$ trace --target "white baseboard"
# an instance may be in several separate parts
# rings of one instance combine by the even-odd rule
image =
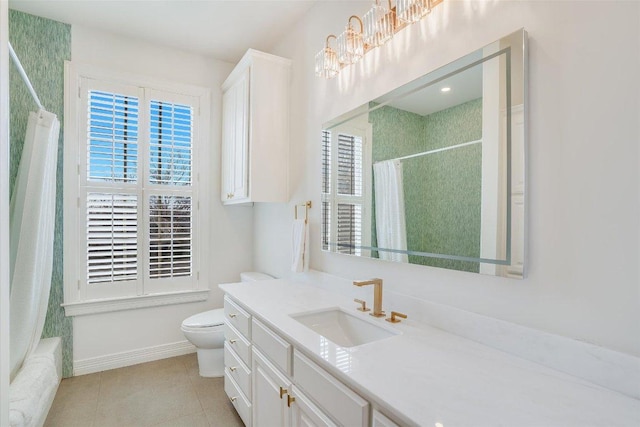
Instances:
[[[188,340],[177,342],[112,354],[81,360],[74,360],[73,365],[73,375],[76,376],[94,373],[138,364],[193,353],[197,350]]]

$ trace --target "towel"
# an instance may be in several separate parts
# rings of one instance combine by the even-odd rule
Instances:
[[[291,270],[294,272],[304,272],[308,271],[309,265],[308,246],[309,248],[309,234],[307,229],[308,227],[304,219],[296,219],[293,221],[292,234],[292,263]]]

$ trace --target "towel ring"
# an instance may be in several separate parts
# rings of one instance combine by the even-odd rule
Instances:
[[[298,217],[298,208],[304,207],[305,209],[305,213],[304,220],[306,225],[308,222],[308,211],[312,206],[312,202],[310,201],[306,201],[306,202],[302,204],[298,204],[294,206],[294,217],[297,221]]]

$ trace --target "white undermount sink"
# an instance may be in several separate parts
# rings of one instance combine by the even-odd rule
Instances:
[[[342,347],[353,347],[400,334],[400,332],[394,329],[377,325],[367,320],[366,321],[340,308],[331,308],[329,309],[290,315],[294,319],[330,341]]]

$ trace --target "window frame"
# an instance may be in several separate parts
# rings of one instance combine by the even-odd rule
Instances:
[[[64,305],[66,315],[70,316],[206,300],[208,296],[208,273],[200,261],[206,259],[209,249],[208,238],[209,233],[208,210],[210,195],[200,186],[210,181],[209,149],[211,94],[208,88],[159,80],[128,73],[119,73],[96,66],[65,61],[64,167],[63,172],[64,194],[63,204],[64,210]],[[144,186],[146,191],[135,190],[146,199],[138,201],[138,254],[148,251],[149,241],[149,205],[147,200],[152,194],[182,195],[189,191],[192,198],[192,274],[188,279],[180,278],[173,280],[149,278],[148,254],[138,259],[143,263],[138,268],[138,279],[124,287],[117,282],[110,282],[105,292],[89,293],[86,281],[86,230],[80,228],[85,224],[86,212],[87,184],[93,188],[95,183],[86,180],[86,173],[87,159],[86,134],[87,94],[89,90],[107,90],[110,86],[117,94],[118,88],[129,87],[127,95],[138,96],[139,106],[138,137],[139,141],[138,152],[139,166],[136,186],[139,190]],[[149,165],[149,111],[152,100],[174,103],[183,103],[187,100],[193,100],[193,114],[191,178],[193,183],[187,191],[156,184],[144,182],[148,177],[140,165]],[[153,94],[162,94],[161,100]]]

